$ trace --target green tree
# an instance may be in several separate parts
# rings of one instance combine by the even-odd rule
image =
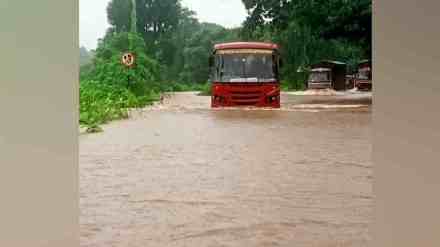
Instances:
[[[253,32],[259,27],[269,24],[273,32],[276,33],[287,29],[292,22],[302,26],[307,26],[311,28],[314,34],[317,34],[321,38],[329,40],[334,39],[343,39],[361,44],[364,48],[367,54],[370,54],[371,48],[371,35],[372,25],[371,21],[372,11],[371,0],[274,0],[242,0],[246,7],[250,13],[244,24],[248,32]]]
[[[112,27],[113,27],[116,32],[126,32],[130,31],[131,25],[131,16],[132,4],[131,0],[111,0],[108,5],[107,8],[107,17],[108,21]]]
[[[172,61],[170,54],[174,48],[170,46],[169,41],[173,33],[178,27],[181,8],[180,0],[136,0],[137,16],[137,31],[141,33],[147,45],[148,50],[150,54],[154,54],[154,56],[168,64]]]
[[[210,23],[202,23],[198,25],[198,29],[192,34],[185,44],[183,55],[184,65],[182,71],[179,75],[179,81],[187,82],[204,83],[208,80],[209,74],[208,60],[210,55],[211,55],[214,44],[218,43],[234,41],[238,40],[238,31],[236,30],[227,29],[219,25]]]
[[[179,73],[184,69],[185,63],[191,62],[185,60],[184,55],[184,51],[187,46],[189,41],[194,34],[199,31],[200,25],[195,15],[196,13],[186,8],[182,8],[180,13],[178,26],[177,30],[173,33],[171,41],[175,48],[174,51],[172,63],[169,67],[168,73],[169,77],[167,79],[171,80],[175,80],[179,77]]]
[[[297,73],[298,69],[307,67],[312,63],[325,59],[342,60],[353,66],[358,59],[371,57],[371,0],[251,0],[242,0],[249,13],[243,27],[242,36],[248,40],[274,41],[281,44],[283,57],[286,65],[282,71],[283,77],[289,80],[291,88],[302,88],[305,81],[305,73]]]
[[[159,90],[160,84],[160,68],[157,62],[146,54],[146,47],[142,38],[138,34],[124,32],[109,35],[99,42],[94,62],[95,66],[95,70],[92,79],[107,84],[115,84],[125,86],[129,85],[133,92],[139,95],[145,94],[152,90]],[[122,54],[129,51],[134,53],[136,58],[135,66],[130,69],[121,64]]]

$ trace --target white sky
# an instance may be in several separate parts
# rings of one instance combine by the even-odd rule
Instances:
[[[238,27],[245,20],[247,13],[241,0],[182,0],[182,5],[191,9],[192,10],[197,12],[197,16],[201,22],[210,22],[219,24],[228,27]],[[80,45],[88,48],[89,49],[95,49],[97,44],[97,40],[103,37],[109,25],[107,22],[106,9],[107,5],[110,0],[79,0],[79,31]]]

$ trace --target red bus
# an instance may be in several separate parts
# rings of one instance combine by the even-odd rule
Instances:
[[[250,42],[235,42],[215,45],[213,53],[210,59],[212,90],[211,104],[212,108],[223,107],[248,106],[280,108],[280,80],[279,76],[280,58],[278,45],[270,43]]]

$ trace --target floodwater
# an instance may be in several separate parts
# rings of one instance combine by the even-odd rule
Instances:
[[[368,230],[373,210],[371,144],[371,96],[367,93],[347,93],[340,95],[282,94],[282,110],[235,109],[210,110],[208,97],[197,96],[193,93],[182,93],[168,96],[163,104],[133,113],[133,118],[104,126],[104,133],[80,136],[80,173],[81,247],[142,247],[183,246],[231,247],[254,246],[357,247],[368,246],[370,235]]]

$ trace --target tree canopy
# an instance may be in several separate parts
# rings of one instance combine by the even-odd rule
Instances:
[[[131,16],[132,4],[131,0],[113,0],[111,1],[110,1],[107,7],[107,17],[109,24],[113,27],[116,32],[126,32],[130,31],[131,23]]]
[[[300,88],[305,75],[297,72],[301,68],[305,68],[321,59],[342,60],[352,66],[359,60],[371,57],[371,0],[241,0],[248,12],[247,18],[241,27],[236,29],[227,29],[219,25],[210,23],[200,23],[196,17],[194,12],[187,8],[183,7],[180,0],[116,0],[111,0],[107,8],[107,16],[111,26],[100,43],[101,48],[117,34],[131,31],[130,27],[133,23],[131,15],[134,1],[136,8],[136,34],[143,39],[145,46],[145,56],[159,63],[161,78],[164,82],[189,83],[204,83],[208,77],[207,60],[213,45],[220,42],[246,40],[275,42],[280,44],[282,48],[282,55],[285,66],[282,72],[282,78],[291,82],[291,88]],[[98,58],[110,56],[111,51],[105,49],[97,54]]]
[[[283,56],[287,63],[284,72],[284,76],[292,80],[304,80],[304,75],[296,72],[298,68],[305,67],[322,59],[342,60],[352,66],[361,58],[371,58],[371,39],[372,35],[371,10],[371,0],[242,0],[249,14],[244,24],[242,35],[249,40],[270,40],[280,43],[284,50]]]

